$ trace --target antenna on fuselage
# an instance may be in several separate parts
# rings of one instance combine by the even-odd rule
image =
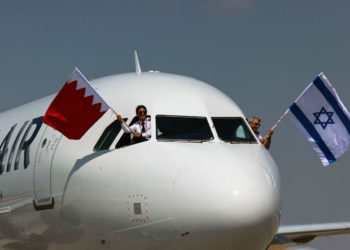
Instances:
[[[141,69],[137,53],[136,49],[134,52],[135,62],[135,69],[137,74],[141,74]]]

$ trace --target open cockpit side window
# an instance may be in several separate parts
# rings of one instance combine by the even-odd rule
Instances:
[[[213,139],[213,135],[210,128],[208,121],[205,117],[174,116],[164,115],[156,115],[156,136],[157,140],[162,141],[186,141],[201,142],[211,140]]]
[[[121,129],[121,125],[119,121],[117,120],[116,120],[113,122],[108,126],[106,128],[103,132],[99,139],[94,147],[94,151],[98,151],[105,150],[109,149],[111,145],[117,136]],[[127,118],[124,118],[124,121],[127,121]]]
[[[119,148],[126,146],[135,144],[141,142],[136,141],[133,134],[129,133],[124,133],[121,137],[117,143],[115,147],[116,149]],[[132,121],[127,125],[131,126],[140,119],[136,116],[132,119]],[[148,114],[147,119],[151,118],[150,117]]]
[[[212,117],[212,120],[218,135],[220,139],[226,142],[235,143],[257,143],[256,139],[247,126],[247,125],[243,118],[239,117]]]

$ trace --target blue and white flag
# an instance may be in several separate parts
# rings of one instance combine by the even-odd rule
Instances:
[[[288,114],[289,116],[294,122],[311,144],[314,149],[321,159],[323,165],[326,166],[334,162],[350,149],[350,114],[339,98],[337,93],[324,74],[322,72],[303,92],[291,106],[290,106]]]

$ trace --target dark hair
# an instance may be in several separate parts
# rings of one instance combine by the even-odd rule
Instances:
[[[136,108],[136,115],[137,115],[139,110],[142,108],[146,110],[147,113],[147,108],[143,105],[138,105]]]

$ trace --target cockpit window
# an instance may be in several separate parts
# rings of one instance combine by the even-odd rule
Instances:
[[[220,139],[227,142],[236,143],[256,143],[256,140],[244,121],[243,118],[239,117],[212,117],[212,120],[214,124],[215,128]]]
[[[134,136],[132,134],[128,133],[124,133],[121,137],[117,143],[115,147],[116,149],[119,148],[135,144],[134,140]],[[139,120],[137,116],[135,116],[130,123],[129,126],[133,125],[135,122]]]
[[[116,120],[110,124],[104,131],[98,141],[94,147],[94,151],[97,151],[109,149],[111,145],[117,136],[121,129],[121,125],[119,121],[117,120]],[[124,118],[124,121],[128,120]]]
[[[213,135],[210,129],[207,119],[204,117],[193,117],[175,116],[157,115],[156,118],[156,138],[159,140],[168,140],[191,141],[205,141],[213,139]]]

